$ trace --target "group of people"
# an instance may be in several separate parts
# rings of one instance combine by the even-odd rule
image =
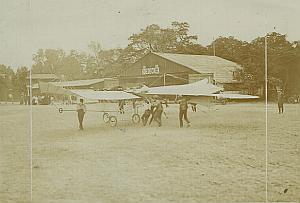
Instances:
[[[154,120],[158,125],[160,128],[162,125],[162,115],[164,114],[166,118],[168,118],[165,110],[168,106],[168,104],[167,100],[160,100],[158,97],[146,100],[146,103],[147,107],[141,118],[143,126],[150,125]],[[187,111],[188,113],[188,99],[184,97],[179,98],[181,99],[174,101],[179,104],[179,127],[182,128],[183,126],[183,120],[185,120],[187,124],[188,128],[190,126],[190,122],[188,118]],[[80,99],[80,103],[77,106],[78,117],[79,123],[79,129],[83,131],[83,119],[86,112],[86,107],[84,103],[83,104],[83,99]],[[278,105],[278,113],[283,115],[283,111],[284,95],[282,90],[279,90],[278,93],[277,97]],[[119,105],[119,112],[124,115],[124,108],[125,102],[124,100],[120,100]],[[191,102],[193,112],[196,112],[196,104],[192,103]],[[135,106],[135,103],[132,105]]]
[[[162,125],[162,114],[164,114],[166,118],[168,118],[165,110],[164,107],[167,108],[168,104],[167,100],[164,100],[154,99],[146,102],[151,105],[147,108],[141,118],[142,120],[143,125],[146,126],[149,119],[149,125],[151,124],[153,120],[158,123],[158,126],[161,127]],[[177,102],[179,103],[179,126],[183,128],[183,119],[185,120],[189,128],[190,122],[187,115],[188,105],[188,101],[187,99],[182,97],[182,98],[176,101]],[[195,107],[195,105],[194,104],[193,107],[193,112]]]
[[[158,100],[154,98],[154,99],[146,101],[147,107],[144,113],[141,118],[142,120],[143,125],[146,126],[149,120],[149,125],[151,124],[153,120],[158,123],[159,128],[160,127],[162,126],[162,122],[161,119],[163,112],[166,117],[166,114],[164,110],[163,104],[161,100]],[[167,102],[165,102],[166,107],[167,109]],[[150,120],[148,119],[150,118]]]
[[[147,108],[141,117],[142,122],[143,126],[150,125],[154,120],[158,125],[160,128],[162,125],[162,117],[163,113],[166,118],[168,118],[168,117],[165,110],[169,106],[167,100],[161,100],[157,98],[153,98],[146,101]],[[183,120],[185,120],[187,124],[188,128],[190,126],[190,122],[187,115],[188,105],[188,101],[187,99],[182,97],[181,99],[175,101],[180,104],[179,105],[179,125],[181,129],[183,126]],[[86,112],[86,106],[83,101],[83,99],[80,99],[80,103],[77,105],[77,109],[76,110],[78,114],[79,128],[79,130],[83,130],[83,122],[84,116]],[[124,104],[125,106],[124,100],[123,100],[119,102],[119,112],[124,115]],[[193,111],[195,111],[196,106],[197,105],[193,104]]]
[[[20,105],[31,105],[29,104],[36,105],[41,104],[43,105],[54,104],[54,98],[53,96],[45,95],[36,95],[32,96],[32,99],[29,98],[31,97],[24,94],[21,94],[20,99]]]

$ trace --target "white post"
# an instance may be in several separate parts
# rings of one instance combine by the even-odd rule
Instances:
[[[32,102],[32,71],[30,66],[29,71],[29,75],[30,73],[29,79],[30,77],[29,86],[29,96],[30,112],[30,147],[31,145],[30,150],[30,199],[32,202],[32,183],[33,185],[32,180],[32,147],[33,149],[32,143],[33,137],[32,139],[33,129],[32,131],[33,125],[33,119]]]
[[[32,131],[33,125],[33,119],[32,102],[32,67],[29,67],[29,80],[30,78],[29,85],[29,95],[30,113],[30,202],[32,202],[33,198],[32,192],[33,190],[33,171],[32,173],[33,165],[32,156],[33,152],[33,148],[32,144],[33,140],[33,129]],[[32,17],[31,12],[32,14],[31,7],[32,9],[32,4],[31,0],[28,1],[29,5],[28,5],[30,16],[31,17]],[[29,28],[32,33],[33,31],[32,23],[31,23]]]
[[[267,48],[267,33],[266,31],[265,42],[265,108],[266,106],[265,114],[266,129],[265,146],[266,153],[265,151],[266,161],[266,169],[265,167],[266,178],[265,182],[266,192],[265,194],[266,202],[268,202],[268,58],[267,53],[268,55]]]
[[[213,56],[216,56],[215,48],[214,37],[213,38]]]
[[[267,34],[265,37],[265,96],[266,102],[268,98],[267,89],[268,91],[268,85],[267,87],[268,83],[268,66],[267,68],[268,64],[268,58],[267,53],[268,55],[267,48]]]

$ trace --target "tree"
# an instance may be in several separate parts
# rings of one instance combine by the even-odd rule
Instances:
[[[213,45],[215,46],[215,50],[216,56],[239,63],[240,64],[242,63],[249,58],[249,50],[250,46],[248,42],[242,41],[236,39],[232,36],[228,37],[220,37],[215,40],[207,47],[210,54],[213,55]]]
[[[91,41],[88,45],[88,47],[92,53],[93,54],[89,56],[90,60],[93,60],[94,63],[96,68],[101,66],[101,59],[100,55],[102,52],[103,51],[100,43],[95,41]]]
[[[292,43],[291,43],[286,39],[286,35],[284,35],[277,33],[273,32],[267,36],[268,44],[268,54],[269,68],[268,77],[272,77],[280,80],[282,84],[282,88],[286,89],[287,85],[291,82],[291,78],[294,73],[293,67],[295,66],[295,62],[297,61],[297,53],[293,47]]]
[[[93,53],[96,58],[101,51],[102,51],[102,47],[100,43],[95,41],[91,41],[88,45],[88,47],[92,53]]]
[[[150,25],[143,29],[138,34],[134,34],[129,37],[129,43],[127,47],[124,51],[124,55],[127,59],[129,56],[132,60],[134,62],[146,54],[151,51],[155,52],[178,53],[185,53],[189,52],[194,53],[200,50],[199,48],[203,46],[196,45],[197,36],[193,35],[189,35],[189,25],[185,22],[181,23],[177,22],[172,22],[171,28],[162,28],[155,24]]]
[[[241,41],[231,37],[220,37],[213,42],[215,46],[217,56],[233,61],[243,66],[243,69],[240,75],[244,82],[244,86],[247,88],[257,88],[265,86],[265,37],[259,37],[255,39],[250,43]],[[276,88],[279,87],[286,89],[286,93],[288,94],[292,91],[291,87],[296,85],[290,85],[295,83],[293,77],[297,68],[297,58],[300,58],[296,51],[297,43],[291,43],[287,40],[285,35],[273,32],[268,34],[266,37],[267,41],[268,65],[268,88],[270,97],[274,96]],[[208,46],[209,53],[212,52],[212,44]]]
[[[36,52],[38,53],[33,54],[33,63],[34,61],[32,68],[32,72],[35,73],[43,73],[45,71],[44,68],[45,63],[46,59],[44,54],[44,50],[42,49],[40,49]]]
[[[189,35],[189,29],[190,27],[188,23],[186,22],[172,22],[172,27],[171,29],[173,34],[175,35],[176,43],[174,48],[176,49],[176,53],[188,53],[193,52],[192,50],[194,49],[197,42],[198,37],[195,35]]]
[[[29,74],[29,70],[28,68],[23,66],[24,67],[19,67],[16,72],[13,79],[13,82],[15,90],[20,94],[28,95],[27,94],[27,78]]]
[[[58,74],[63,75],[64,75],[67,80],[70,80],[83,79],[83,72],[81,68],[81,64],[78,58],[79,58],[80,54],[75,50],[71,50],[69,54],[62,58],[62,59],[60,63],[60,68]]]
[[[150,51],[159,52],[163,51],[164,52],[168,51],[168,44],[172,44],[171,42],[172,38],[169,32],[167,37],[166,34],[165,30],[161,29],[158,25],[154,24],[152,24],[141,30],[141,33],[131,35],[129,38],[129,42],[127,50],[127,55],[132,55],[130,56],[136,58],[135,60],[143,56]],[[175,40],[175,36],[174,35],[173,40]]]
[[[290,64],[288,80],[287,80],[285,88],[286,88],[286,92],[290,95],[292,95],[296,94],[300,95],[300,79],[299,81],[300,75],[300,41],[296,41],[292,43],[294,57]]]
[[[13,88],[12,79],[14,75],[14,73],[12,69],[8,66],[6,66],[2,64],[0,64],[0,100],[7,100],[7,95],[12,92],[13,92]]]
[[[50,49],[42,50],[44,49],[40,49],[33,55],[33,59],[34,63],[32,67],[32,72],[35,73],[56,73],[60,71],[59,69],[61,68],[60,63],[63,57],[64,59],[65,55],[65,54],[63,50],[59,49]]]
[[[277,94],[275,93],[277,87],[283,88],[287,96],[293,92],[293,87],[299,79],[295,79],[294,75],[299,67],[297,64],[297,60],[299,57],[296,50],[296,47],[293,47],[293,43],[292,43],[287,40],[285,35],[278,33],[274,32],[270,33],[266,36],[267,41],[268,65],[268,86],[269,92],[267,93],[271,96]],[[256,69],[260,78],[260,81],[264,81],[266,79],[263,79],[265,74],[264,71],[264,53],[265,37],[259,37],[251,42],[252,47],[251,51],[253,56],[256,56],[256,60],[252,60],[256,67],[251,68],[252,71]]]
[[[59,76],[63,76],[67,79],[80,79],[84,77],[83,75],[83,71],[81,67],[81,60],[83,60],[83,55],[78,53],[76,50],[71,50],[67,55],[63,50],[59,49],[50,49],[42,50],[44,49],[39,49],[36,54],[33,55],[33,59],[34,63],[32,67],[32,72],[35,73],[53,73]]]

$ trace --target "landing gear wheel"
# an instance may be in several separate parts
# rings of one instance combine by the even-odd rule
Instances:
[[[60,108],[58,109],[59,113],[63,113],[63,108]]]
[[[135,125],[136,124],[140,123],[141,118],[140,117],[138,114],[133,114],[132,117],[132,121]]]
[[[226,105],[227,104],[227,100],[225,99],[224,99],[221,101],[222,105]]]
[[[110,116],[109,119],[109,123],[111,127],[113,127],[117,125],[117,118],[114,116]]]
[[[108,113],[104,113],[103,116],[103,121],[106,123],[108,123],[110,119],[109,114]]]
[[[295,103],[295,99],[292,97],[291,96],[288,100],[288,103],[293,104]]]

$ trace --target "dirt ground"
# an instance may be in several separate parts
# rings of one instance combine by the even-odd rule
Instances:
[[[167,109],[168,119],[163,117],[163,126],[159,128],[156,123],[145,127],[132,125],[129,120],[120,121],[117,127],[112,128],[102,122],[102,114],[89,112],[85,118],[85,131],[78,131],[77,118],[74,112],[59,113],[54,106],[33,106],[33,169],[32,188],[33,202],[126,202],[265,202],[266,194],[266,150],[265,107],[263,103],[244,103],[241,104],[216,105],[214,110],[199,108],[197,113],[189,112],[189,116],[192,123],[191,127],[179,128],[177,106],[172,106]],[[275,104],[268,104],[268,201],[300,201],[300,166],[299,161],[300,105],[285,105],[285,115],[278,115]],[[0,150],[0,202],[30,202],[30,166],[29,107],[16,105],[2,105],[0,107],[0,130],[1,139]],[[97,106],[88,106],[89,110]]]

